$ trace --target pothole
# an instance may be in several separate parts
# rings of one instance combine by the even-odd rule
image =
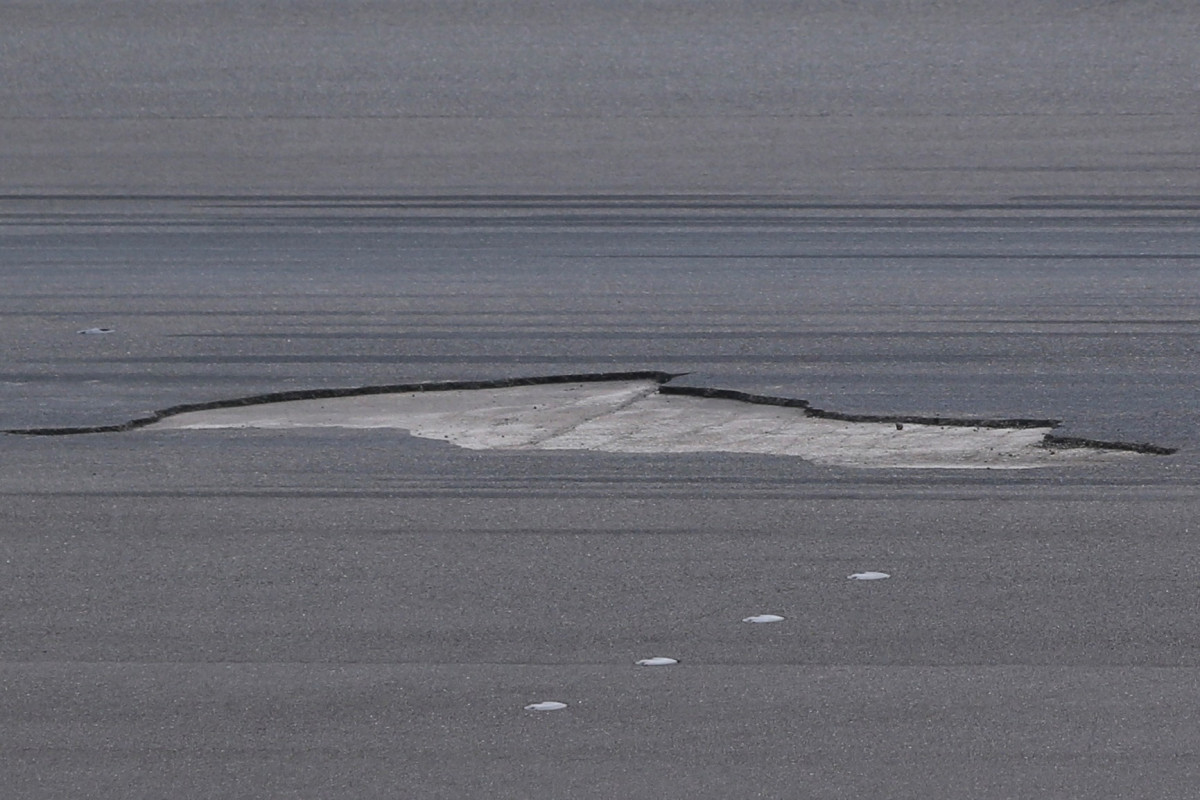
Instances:
[[[663,385],[671,376],[639,372],[623,379],[562,380],[471,388],[437,385],[385,392],[366,389],[341,396],[254,398],[244,402],[169,409],[152,419],[119,426],[182,430],[245,428],[283,429],[324,427],[404,429],[413,435],[478,450],[576,450],[622,453],[679,453],[720,452],[789,456],[820,464],[860,468],[1015,469],[1124,461],[1148,453],[1171,453],[1153,446],[1071,440],[1053,436],[1054,420],[949,420],[909,417],[862,417],[812,409],[804,401],[754,396],[735,392]]]

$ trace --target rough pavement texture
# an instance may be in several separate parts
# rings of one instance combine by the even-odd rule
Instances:
[[[1196,636],[1198,220],[1200,171],[1195,65],[1200,16],[1193,3],[526,3],[31,2],[0,8],[0,411],[2,428],[117,423],[170,405],[294,389],[641,369],[689,372],[694,384],[799,398],[837,412],[1063,418],[1065,433],[1180,446],[1179,455],[1123,466],[1029,473],[867,474],[763,457],[473,452],[394,434],[335,431],[0,437],[0,754],[11,798],[301,797],[330,798],[890,797],[894,798],[1187,797],[1195,782]],[[646,656],[679,657],[675,667],[635,667]],[[544,699],[568,703],[561,712],[522,711]],[[891,573],[883,582],[845,579],[864,569]],[[786,617],[772,626],[739,622],[762,612]]]

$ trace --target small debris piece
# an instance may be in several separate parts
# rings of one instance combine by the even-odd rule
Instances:
[[[666,657],[652,657],[637,661],[636,664],[642,666],[663,666],[674,665],[679,663],[677,659]]]
[[[547,711],[560,710],[568,707],[565,703],[554,701],[544,701],[527,705],[523,708],[526,710],[539,711]]]
[[[848,576],[848,579],[857,580],[863,580],[868,581],[885,579],[890,577],[890,574],[882,572],[870,571],[865,572],[855,573]]]
[[[112,334],[116,329],[101,327],[95,327],[93,328],[88,328],[77,331],[78,334],[87,335]]]
[[[754,623],[758,624],[767,623],[773,623],[783,621],[784,617],[772,614],[761,614],[744,618],[742,621],[746,623]]]

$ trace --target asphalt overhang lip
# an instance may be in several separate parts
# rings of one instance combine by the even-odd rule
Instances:
[[[529,450],[581,450],[644,453],[729,452],[791,456],[819,463],[856,467],[1010,469],[1118,461],[1134,455],[1165,455],[1175,451],[1155,445],[1075,439],[1053,435],[1057,419],[985,419],[900,415],[856,415],[814,408],[804,400],[753,394],[726,389],[671,385],[675,374],[650,371],[526,377],[491,381],[460,381],[292,391],[176,406],[125,423],[85,428],[54,428],[6,431],[13,434],[56,435],[174,429],[343,427],[356,428],[392,428],[474,449]]]

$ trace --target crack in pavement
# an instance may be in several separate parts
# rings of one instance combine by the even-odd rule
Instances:
[[[576,431],[582,426],[630,407],[661,390],[661,385],[648,387],[634,393],[625,400],[612,407],[605,408],[593,415],[582,418],[572,423],[547,432],[544,436],[536,437],[530,440],[529,445],[535,447],[545,444],[550,440],[565,436]]]

